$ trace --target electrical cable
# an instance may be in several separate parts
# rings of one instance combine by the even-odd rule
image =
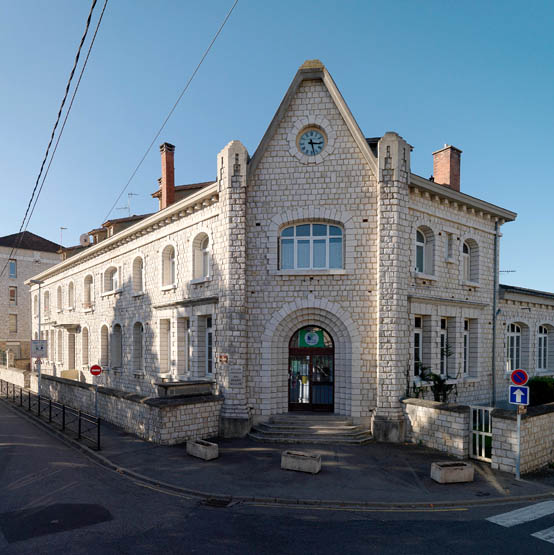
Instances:
[[[231,15],[239,0],[235,0],[235,1],[208,47],[205,51],[199,62],[184,87],[173,106],[166,117],[138,164],[135,168],[126,184],[123,188],[103,220],[105,222],[108,220],[111,213],[128,187],[143,163],[151,149],[165,127],[165,126],[194,78],[218,37]]]
[[[80,56],[83,45],[86,39],[97,0],[92,0],[91,8],[87,17],[85,29],[77,51],[72,69],[69,76],[65,91],[58,113],[42,163],[28,204],[19,230],[20,236],[16,246],[12,248],[5,265],[0,272],[0,278],[4,273],[10,261],[21,244],[24,234],[23,230],[27,221],[27,217],[35,196],[49,153],[52,144],[55,136],[56,130],[61,119],[61,115],[70,89],[71,84]]]

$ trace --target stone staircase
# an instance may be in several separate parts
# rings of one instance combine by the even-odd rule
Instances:
[[[370,431],[364,426],[354,425],[351,419],[337,415],[322,413],[290,413],[272,417],[269,422],[257,424],[251,429],[249,436],[252,440],[274,443],[301,444],[361,445],[369,442],[372,438]]]

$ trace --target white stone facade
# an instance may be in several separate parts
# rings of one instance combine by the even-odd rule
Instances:
[[[252,159],[238,140],[230,143],[218,154],[216,181],[40,274],[50,295],[50,309],[41,324],[54,344],[44,371],[59,376],[76,369],[79,381],[93,381],[87,369],[93,363],[101,363],[105,370],[98,381],[102,386],[156,396],[158,382],[209,379],[224,398],[221,414],[229,436],[244,433],[252,423],[289,411],[289,340],[303,326],[322,327],[333,338],[335,375],[332,411],[372,426],[376,437],[395,441],[404,438],[404,410],[401,401],[417,381],[415,319],[422,325],[421,363],[439,373],[441,366],[441,320],[444,324],[450,350],[444,375],[458,384],[458,402],[486,403],[491,396],[492,328],[496,227],[514,219],[516,214],[410,173],[410,146],[396,132],[366,140],[327,71],[320,63],[307,63],[300,69]],[[342,231],[342,263],[336,267],[282,268],[279,236],[284,228],[308,223],[334,226]],[[308,128],[320,129],[326,140],[324,152],[312,157],[298,153],[297,136]],[[209,275],[197,278],[195,252],[201,238],[208,238]],[[174,253],[175,279],[165,285],[164,252],[170,246]],[[417,232],[425,235],[425,272],[417,271]],[[497,323],[497,369],[502,365],[502,322]],[[466,248],[471,251],[471,271],[465,272]],[[85,299],[85,281],[92,279],[92,295]],[[143,343],[138,347],[135,332],[143,326]],[[142,258],[143,278],[137,274],[137,256]],[[57,307],[57,287],[61,287],[62,305]],[[116,271],[117,284],[112,283],[111,271]],[[70,287],[75,291],[69,307]]]

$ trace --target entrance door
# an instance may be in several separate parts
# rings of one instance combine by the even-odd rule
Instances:
[[[334,348],[331,336],[323,329],[313,326],[308,326],[297,331],[293,336],[289,344],[289,411],[295,411],[299,410],[333,412],[334,408]]]

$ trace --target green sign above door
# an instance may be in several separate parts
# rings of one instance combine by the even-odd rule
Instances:
[[[324,335],[322,330],[313,331],[307,330],[300,330],[299,335],[299,347],[308,348],[321,348],[325,347],[324,340]]]

